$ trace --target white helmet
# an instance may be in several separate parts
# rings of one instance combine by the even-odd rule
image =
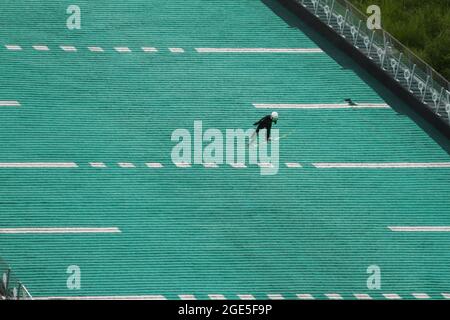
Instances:
[[[271,115],[271,119],[275,121],[275,123],[278,119],[278,113],[276,112],[272,112]]]

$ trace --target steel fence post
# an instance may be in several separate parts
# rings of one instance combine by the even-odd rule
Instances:
[[[346,13],[344,19],[343,25],[342,27],[341,34],[344,34],[346,22],[348,15],[349,10],[347,9],[346,8]]]
[[[444,89],[442,86],[441,91],[437,105],[439,110],[441,102]]]
[[[330,25],[331,21],[331,20],[333,13],[335,2],[335,0],[333,0],[332,5],[330,11],[330,15],[328,19],[328,25]]]
[[[20,294],[22,286],[22,285],[19,281],[18,285],[17,294],[17,300],[20,300]]]
[[[9,288],[10,274],[11,270],[12,269],[8,268],[5,274],[6,276],[4,284],[5,288],[5,294],[7,299],[8,299],[9,293]],[[3,279],[2,280],[3,282]]]
[[[411,78],[408,85],[408,90],[411,91],[412,82],[414,78],[416,66],[416,64],[414,64],[411,74]]]
[[[315,9],[314,7],[315,11],[315,15],[317,15],[319,5],[319,1],[321,0],[316,0],[315,5]]]
[[[357,45],[359,36],[360,34],[360,30],[362,21],[360,20],[359,22],[357,36],[356,34],[355,46],[358,47]]]
[[[385,70],[384,66],[384,62],[387,54],[387,43],[386,36],[384,30],[382,31],[383,35],[383,39],[384,47],[383,55],[381,61],[381,66],[383,70]]]
[[[399,69],[401,64],[401,60],[403,55],[403,53],[400,53],[400,54],[397,67],[395,74],[394,79],[397,80],[398,74]]]
[[[428,84],[430,79],[430,77],[428,74],[427,79],[424,90],[422,97],[422,102],[426,101],[425,100],[426,93],[428,88]]]
[[[370,59],[370,57],[371,51],[374,38],[375,32],[375,30],[373,30],[373,31],[370,44],[369,47],[368,55]]]

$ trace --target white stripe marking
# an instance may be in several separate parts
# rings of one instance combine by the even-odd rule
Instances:
[[[191,167],[191,164],[189,163],[185,163],[181,162],[183,163],[175,163],[176,166],[180,168],[187,168]]]
[[[182,300],[196,300],[196,297],[193,295],[179,295],[179,298]]]
[[[33,297],[34,300],[168,300],[162,295],[144,295],[142,296],[60,296],[38,297]]]
[[[38,162],[34,163],[0,163],[0,168],[70,168],[77,167],[79,166],[75,163],[71,162],[67,163],[45,163]]]
[[[284,300],[284,297],[280,294],[267,294],[268,298],[272,300]]]
[[[122,53],[128,53],[133,52],[127,47],[116,47],[114,48],[117,52]]]
[[[22,47],[18,45],[6,45],[5,47],[9,50],[17,51],[22,50]]]
[[[103,228],[57,228],[49,227],[51,228],[0,228],[0,234],[45,234],[66,233],[119,233],[121,232],[117,227]]]
[[[330,294],[325,294],[325,296],[332,300],[339,300],[343,299],[341,295],[339,294],[332,293]]]
[[[297,163],[286,163],[285,165],[289,168],[300,168],[302,167],[301,164]]]
[[[103,48],[99,47],[88,47],[88,49],[92,52],[104,52]]]
[[[446,299],[450,299],[450,293],[442,293],[442,296]]]
[[[35,300],[103,300],[167,300],[164,295],[138,295],[134,296],[59,296],[37,297],[32,298]],[[242,300],[254,300],[255,298],[253,295],[241,294],[236,295]],[[307,294],[297,294],[297,298],[304,300],[314,299],[313,295]],[[431,297],[427,294],[419,293],[412,293],[413,296],[419,299],[427,299]],[[371,295],[365,294],[354,294],[355,297],[362,300],[367,299],[372,299]],[[195,295],[179,295],[180,299],[185,300],[196,300]],[[383,294],[386,298],[391,299],[401,299],[400,295],[394,294]],[[209,295],[211,299],[219,298],[221,299],[225,297],[222,295]],[[450,299],[450,293],[442,293],[442,296],[446,299]],[[279,295],[267,295],[270,296],[276,296],[275,299],[280,299]]]
[[[370,295],[366,294],[354,294],[355,297],[359,300],[370,300],[373,298]]]
[[[375,168],[373,169],[382,168],[450,168],[450,162],[442,163],[432,163],[434,162],[426,163],[404,163],[398,162],[400,163],[313,163],[313,166],[317,168]]]
[[[388,227],[391,231],[398,232],[450,232],[450,226],[388,226]]]
[[[318,48],[194,48],[199,53],[322,53],[323,51]]]
[[[246,168],[246,165],[243,163],[230,163],[230,166],[234,168]]]
[[[142,47],[141,49],[145,52],[157,52],[158,50],[154,47]]]
[[[146,163],[146,166],[150,168],[161,168],[164,166],[160,163]]]
[[[90,164],[89,162],[90,166],[97,168],[104,168],[107,166],[102,162],[90,162]]]
[[[390,107],[389,105],[382,103],[365,103],[359,104],[355,106],[351,106],[347,104],[258,104],[254,103],[254,108],[271,109],[389,109]]]
[[[272,163],[258,163],[258,166],[262,168],[272,168],[274,167]]]
[[[216,168],[219,166],[215,163],[203,163],[203,166],[206,168]]]
[[[119,166],[123,168],[135,168],[135,165],[132,163],[118,163]]]
[[[48,51],[50,50],[47,46],[43,45],[34,45],[33,48],[38,51]]]
[[[211,300],[226,300],[226,297],[224,295],[218,294],[210,294],[208,295]]]
[[[185,52],[183,48],[169,48],[170,52],[175,53],[183,53]]]
[[[400,296],[397,294],[383,294],[384,297],[391,300],[395,300],[402,299],[401,296]]]
[[[247,294],[238,294],[237,297],[238,295],[239,299],[244,300],[255,300],[255,297],[253,295]]]
[[[76,52],[77,50],[77,48],[73,46],[60,46],[60,47],[63,51],[70,52]]]
[[[0,101],[0,106],[11,106],[18,107],[22,105],[17,101]]]

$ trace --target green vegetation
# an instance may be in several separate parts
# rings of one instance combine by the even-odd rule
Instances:
[[[428,63],[446,78],[450,79],[450,0],[349,0],[365,13],[368,6],[374,4],[379,5],[381,9],[382,27],[408,47],[421,58]]]

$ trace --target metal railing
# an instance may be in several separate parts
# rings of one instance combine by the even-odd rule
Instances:
[[[27,289],[15,276],[9,267],[5,262],[0,259],[0,273],[1,277],[0,282],[0,299],[4,299],[9,300],[11,299],[16,300],[28,300],[33,298]]]
[[[295,0],[315,15],[323,22],[344,38],[388,73],[406,89],[446,122],[450,125],[450,84],[447,80],[390,34],[381,28],[372,30],[367,27],[367,16],[346,0]]]

